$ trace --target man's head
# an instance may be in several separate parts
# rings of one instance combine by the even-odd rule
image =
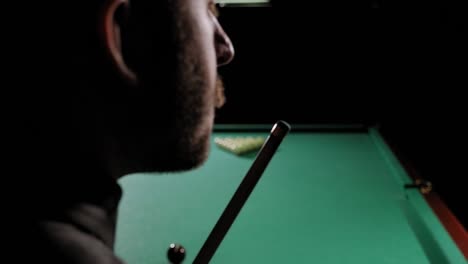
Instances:
[[[221,105],[222,97],[217,89],[217,67],[229,63],[233,56],[233,48],[229,39],[217,21],[214,0],[161,0],[156,1],[134,0],[85,0],[65,5],[70,14],[63,13],[68,24],[62,25],[64,31],[53,36],[54,40],[61,40],[65,45],[56,50],[51,49],[56,62],[61,62],[55,74],[48,78],[51,87],[63,87],[66,92],[53,88],[54,92],[60,91],[58,97],[62,111],[55,105],[51,111],[43,110],[53,126],[64,126],[66,144],[73,144],[81,158],[96,161],[115,177],[132,172],[186,170],[200,165],[207,156],[215,108]],[[51,129],[45,128],[45,121],[35,127],[53,141],[57,139],[50,135]],[[40,91],[42,97],[48,91]],[[63,111],[65,118],[58,117]]]

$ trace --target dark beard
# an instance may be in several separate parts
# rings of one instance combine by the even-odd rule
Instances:
[[[214,108],[218,105],[217,92],[218,88],[213,91],[213,83],[208,82],[204,77],[206,74],[204,64],[197,55],[197,51],[192,49],[190,45],[181,48],[178,58],[178,76],[176,76],[176,84],[175,131],[174,138],[176,161],[174,170],[186,170],[198,167],[204,163],[208,157],[210,145],[210,139],[213,121],[214,121]],[[184,36],[180,36],[183,44],[185,41]]]
[[[221,76],[217,75],[214,92],[210,87],[211,85],[199,77],[203,75],[196,65],[200,65],[199,63],[191,60],[189,56],[184,56],[179,65],[184,65],[182,72],[182,76],[180,86],[178,84],[178,99],[177,97],[178,110],[176,126],[182,134],[177,143],[177,153],[179,162],[177,170],[186,170],[198,167],[204,163],[208,157],[209,153],[212,119],[208,128],[206,117],[208,116],[206,106],[219,109],[225,104],[226,100],[224,92],[224,85]]]

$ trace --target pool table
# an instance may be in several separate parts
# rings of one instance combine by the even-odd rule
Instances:
[[[418,188],[404,188],[413,182],[399,160],[380,134],[377,128],[358,125],[329,126],[291,124],[292,129],[281,144],[256,186],[214,255],[210,263],[309,263],[332,264],[352,263],[391,264],[447,263],[466,264],[467,260],[427,202]],[[192,171],[176,173],[146,173],[127,176],[119,180],[123,190],[116,231],[115,253],[129,264],[168,264],[166,253],[170,243],[181,243],[186,249],[185,263],[191,263],[195,257],[255,158],[255,152],[239,156],[217,147],[213,141],[215,137],[268,136],[271,125],[217,125],[214,130],[210,157],[204,165]]]

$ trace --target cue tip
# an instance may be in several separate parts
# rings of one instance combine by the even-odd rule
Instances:
[[[291,125],[285,121],[284,120],[280,120],[275,123],[275,124],[272,128],[271,132],[273,135],[277,135],[280,133],[285,135],[286,134],[291,130]],[[282,132],[278,132],[278,130],[280,131]]]

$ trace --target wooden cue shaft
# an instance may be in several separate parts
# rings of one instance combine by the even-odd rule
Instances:
[[[282,141],[291,128],[289,124],[283,121],[278,121],[273,127],[268,138],[257,155],[252,165],[228,204],[212,230],[193,262],[195,264],[208,264],[240,211],[250,195]]]

